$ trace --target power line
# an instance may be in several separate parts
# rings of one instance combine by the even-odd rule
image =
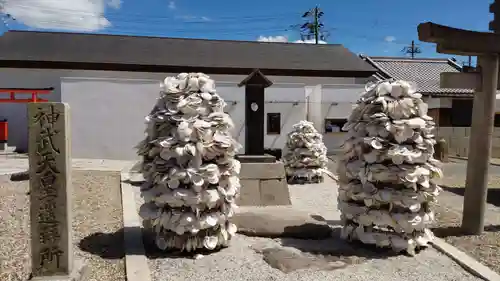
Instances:
[[[209,34],[232,35],[248,35],[257,37],[272,32],[285,32],[290,31],[290,29],[284,28],[277,24],[263,28],[258,28],[254,26],[233,26],[219,27],[215,28],[210,26],[190,27],[175,27],[171,28],[155,25],[150,25],[143,23],[124,22],[107,29],[106,31],[88,32],[79,32],[82,33],[95,33],[100,34],[112,32],[112,34],[158,36],[170,36],[164,34],[173,33],[200,33]],[[365,35],[357,33],[352,30],[347,30],[348,32],[336,35],[339,38],[354,38],[361,39],[372,42],[386,43],[384,39],[380,37]],[[77,28],[77,25],[65,22],[44,20],[46,21],[39,21],[40,24],[45,24],[55,26],[54,28],[73,29]],[[397,42],[390,42],[391,45],[402,46],[407,46],[407,43]],[[434,48],[433,44],[427,44],[422,47]],[[339,28],[334,29],[338,31],[347,31]]]
[[[204,18],[201,16],[188,16],[190,15],[183,16],[176,14],[172,16],[159,15],[139,13],[114,12],[113,10],[109,10],[105,13],[114,18],[119,17],[123,17],[128,19],[132,18],[136,18],[140,20],[155,19],[181,19],[184,17],[186,20],[190,18],[196,19],[197,18]],[[64,13],[73,15],[88,16],[95,16],[97,13],[73,9],[57,8],[50,8],[42,6],[36,5],[25,5],[14,3],[9,5],[9,7],[15,7],[32,10],[41,11],[45,13]],[[279,13],[265,14],[253,16],[219,16],[212,21],[226,20],[225,19],[233,20],[248,19],[275,19],[284,16],[292,16],[298,14],[295,12],[289,12],[285,13]],[[208,22],[206,21],[200,20],[200,22]],[[194,22],[188,22],[193,24]]]
[[[122,25],[114,26],[111,30],[92,32],[76,32],[79,33],[85,33],[106,34],[112,31],[111,34],[145,36],[166,37],[172,37],[172,35],[165,35],[169,33],[198,33],[224,35],[245,35],[258,37],[266,33],[273,33],[286,32],[288,29],[277,27],[273,28],[271,27],[255,29],[254,27],[248,28],[217,28],[207,27],[206,29],[202,28],[173,28],[168,29],[160,26],[154,26],[133,24],[130,26]],[[372,43],[378,42],[379,43],[385,43],[384,38],[362,35],[357,35],[349,32],[348,34],[338,35],[338,38],[356,38],[365,40]],[[51,24],[57,26],[57,28],[75,29],[77,26],[73,24],[51,21],[39,21],[39,23]],[[408,44],[396,42],[391,42],[390,45],[405,46]],[[434,48],[432,44],[424,47]]]
[[[238,32],[238,34],[252,34],[256,31],[260,33],[255,36],[262,35],[263,32],[270,32],[272,31],[285,32],[290,30],[286,28],[280,29],[287,24],[277,22],[288,20],[282,16],[298,15],[294,12],[268,15],[260,15],[237,17],[219,17],[213,20],[183,20],[181,16],[168,16],[150,15],[127,13],[122,12],[115,14],[108,12],[107,17],[113,21],[113,27],[107,30],[113,30],[122,33],[128,33],[134,31],[142,32],[142,28],[148,30],[148,34],[158,35],[157,34],[149,32],[154,24],[161,25],[161,30],[157,33],[164,34],[167,32],[196,32],[199,30],[190,28],[196,26],[204,32]],[[77,16],[90,15],[95,16],[95,14],[89,12],[63,8],[51,9],[37,5],[29,6],[15,3],[9,5],[16,7],[20,7],[32,10],[40,10],[47,13],[55,14],[62,11],[69,15]],[[357,31],[350,31],[338,37],[351,37],[363,39],[372,42],[383,42],[381,37],[368,36],[364,34],[358,35],[352,35]],[[65,22],[45,20],[39,23],[56,23],[52,29],[77,29],[77,24],[74,25],[67,21]],[[322,23],[318,23],[318,27],[322,28],[322,33],[318,32],[319,37],[323,37],[323,41],[331,33],[327,30],[323,28]],[[170,21],[176,22],[182,20],[182,27],[173,26]],[[375,20],[375,24],[366,26],[369,28],[374,28],[380,24],[379,20]],[[340,32],[348,30],[348,28],[340,27],[332,29]],[[407,45],[399,42],[390,42],[394,45]],[[306,34],[305,38],[309,38],[311,34]],[[239,23],[237,26],[230,23]],[[318,14],[322,16],[322,12],[318,12]],[[268,23],[274,23],[271,27]],[[243,24],[246,28],[240,28]],[[265,25],[262,29],[259,25]],[[33,30],[33,28],[28,29]]]
[[[416,54],[422,53],[422,52],[421,48],[415,45],[415,41],[413,40],[412,39],[411,45],[403,48],[402,51],[403,52],[406,54],[410,54],[411,58],[414,59]]]
[[[273,21],[284,20],[278,17],[280,14],[273,14],[273,17],[256,16],[250,17],[229,17],[225,18],[226,22],[223,21],[224,17],[219,17],[219,21],[197,22],[189,22],[183,23],[180,27],[169,25],[153,25],[148,21],[167,20],[173,20],[176,18],[168,17],[156,17],[134,14],[142,18],[136,20],[131,17],[122,20],[116,21],[110,30],[114,33],[128,34],[133,33],[138,33],[146,35],[157,35],[173,32],[178,33],[187,32],[192,33],[197,32],[240,35],[253,35],[257,37],[263,33],[270,32],[285,32],[291,30],[287,28],[283,28],[286,24],[273,23]],[[362,39],[372,42],[384,42],[383,38],[374,36],[370,36],[363,34],[356,34],[356,30],[349,30],[349,28],[341,28],[337,27],[330,30],[341,31],[349,31],[346,33],[338,36],[339,38],[346,37],[350,37]],[[75,29],[78,25],[67,22],[45,20],[38,23],[51,24],[61,29]],[[71,15],[84,15],[94,14],[87,12],[75,12],[75,10],[63,9],[51,9],[40,7],[39,10],[55,13],[58,11],[65,11]],[[319,20],[317,21],[318,29],[321,27],[321,32],[314,32],[315,21],[313,19],[313,31],[312,36],[318,35],[318,40],[325,40],[329,30],[323,28]],[[19,7],[25,7],[31,9],[39,8],[35,6],[28,6],[16,4],[10,4]],[[317,12],[318,20],[323,15],[319,8],[311,10]],[[398,45],[407,45],[399,42],[391,42],[391,44]],[[261,28],[257,26],[264,23],[267,26]],[[238,26],[230,24],[229,23],[234,22],[238,22]],[[289,15],[289,13],[284,13],[280,15]],[[128,14],[122,14],[123,17]],[[204,23],[199,25],[196,23]],[[429,43],[429,47],[433,46]],[[270,22],[274,24],[269,25]]]
[[[251,16],[219,16],[216,18],[206,19],[204,20],[202,16],[182,16],[178,14],[175,14],[171,16],[139,13],[132,13],[120,12],[110,9],[106,11],[106,15],[114,19],[118,19],[123,18],[123,20],[129,20],[134,19],[138,22],[162,20],[184,20],[182,24],[203,24],[222,23],[226,21],[239,22],[246,20],[290,20],[285,16],[291,16],[298,17],[297,12],[289,12],[266,14],[262,14]],[[41,11],[45,13],[58,13],[60,12],[75,16],[79,15],[82,16],[86,15],[91,16],[95,16],[96,14],[92,12],[78,10],[74,9],[56,8],[50,8],[34,4],[32,5],[26,5],[15,3],[10,3],[8,7],[17,7],[30,10]],[[394,22],[383,24],[381,24],[380,19],[376,18],[369,22],[366,27],[369,28],[374,28],[384,26],[394,28],[394,24],[396,23],[400,26],[401,22]]]

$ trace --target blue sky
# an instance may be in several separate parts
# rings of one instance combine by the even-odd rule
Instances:
[[[101,33],[198,38],[240,40],[258,40],[259,36],[279,38],[286,37],[290,42],[299,39],[297,31],[289,26],[302,23],[301,15],[316,4],[325,12],[323,23],[330,34],[327,42],[342,44],[355,53],[362,53],[373,56],[403,56],[401,49],[415,40],[424,52],[417,57],[444,57],[436,53],[434,44],[418,43],[417,24],[428,21],[473,30],[486,31],[492,16],[489,12],[489,0],[422,0],[413,2],[396,0],[334,0],[313,2],[292,0],[283,1],[273,0],[234,1],[220,0],[205,1],[195,0],[75,0],[60,2],[61,0],[8,0],[3,10],[15,15],[16,21],[7,20],[9,29],[34,30],[43,30],[45,26],[35,21],[44,21],[49,30],[82,31]],[[103,20],[102,28],[80,30],[73,22],[61,24],[52,29],[55,18],[69,18],[80,17],[80,24],[89,13],[98,13],[100,24]],[[97,21],[94,17],[84,22]],[[71,2],[71,6],[59,4]],[[460,61],[466,58],[456,57]]]

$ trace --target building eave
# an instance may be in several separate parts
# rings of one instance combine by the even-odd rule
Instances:
[[[247,75],[253,72],[253,68],[210,67],[196,67],[168,65],[147,65],[129,64],[107,63],[66,62],[46,61],[30,61],[8,60],[0,60],[0,68],[40,69],[57,69],[80,70],[115,71],[142,72],[159,73],[201,72],[208,74],[241,75]],[[374,74],[370,71],[348,71],[326,70],[281,69],[265,69],[261,68],[260,70],[264,75],[273,76],[290,76],[313,77],[343,77],[366,78]]]

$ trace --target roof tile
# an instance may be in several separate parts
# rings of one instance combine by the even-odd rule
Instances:
[[[151,37],[50,32],[8,31],[0,38],[0,60],[65,62],[70,63],[99,63],[153,66],[164,66],[248,69],[306,70],[317,71],[359,72],[367,78],[377,70],[340,44],[315,45],[307,44],[236,41]]]
[[[385,78],[391,78],[415,82],[418,87],[418,91],[424,94],[435,96],[448,96],[473,97],[473,89],[462,89],[440,88],[440,74],[444,72],[460,72],[460,67],[453,62],[447,59],[417,59],[399,58],[377,57],[364,57],[367,61],[372,63],[381,72],[383,76],[390,76]]]

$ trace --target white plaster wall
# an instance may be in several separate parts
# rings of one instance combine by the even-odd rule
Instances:
[[[54,93],[47,98],[52,101],[61,101],[61,88],[63,88],[62,101],[69,103],[72,113],[73,157],[119,159],[129,159],[136,156],[132,147],[141,139],[144,128],[143,118],[151,109],[158,94],[159,81],[173,73],[154,73],[99,71],[19,69],[3,69],[0,73],[0,88],[39,88],[54,87]],[[274,84],[266,90],[266,112],[281,112],[282,128],[282,135],[265,135],[265,146],[271,148],[280,148],[284,146],[286,134],[290,131],[292,125],[305,118],[305,86],[314,86],[322,84],[338,84],[343,86],[338,87],[341,98],[345,94],[343,88],[356,87],[354,78],[291,77],[272,76],[268,77]],[[234,134],[244,146],[244,88],[238,88],[237,84],[246,77],[242,75],[210,75],[216,82],[218,92],[228,103],[226,111],[231,114],[236,126]],[[27,146],[26,104],[0,104],[0,118],[4,117],[9,119],[10,126],[9,145],[22,148]],[[327,89],[326,97],[338,95]],[[328,148],[333,146],[327,143]]]
[[[340,149],[346,137],[346,133],[341,132],[333,133],[324,133],[324,120],[328,118],[343,119],[343,118],[347,119],[356,105],[356,103],[364,90],[364,85],[358,85],[342,84],[340,85],[323,85],[322,90],[322,112],[323,116],[321,125],[324,142],[329,152],[330,151],[334,151]]]
[[[281,113],[281,135],[274,135],[265,133],[264,140],[264,144],[266,148],[283,148],[286,141],[286,135],[292,128],[292,126],[304,118],[305,114],[305,93],[304,88],[305,84],[297,83],[276,83],[266,89],[265,100],[265,121],[264,128],[267,133],[267,113]],[[217,92],[227,103],[225,110],[231,117],[235,125],[233,135],[243,146],[242,151],[244,151],[245,141],[245,91],[244,87],[237,87],[237,83],[233,82],[221,81],[217,83]]]
[[[267,133],[267,113],[281,113],[281,135],[269,135],[266,133],[264,139],[264,144],[266,148],[284,148],[286,141],[287,134],[292,130],[293,125],[306,118],[305,84],[294,83],[292,84],[276,84],[266,89],[265,100],[266,100],[265,109],[265,123],[264,128]]]
[[[37,70],[15,69],[2,69],[0,73],[0,88],[49,88],[53,86],[54,90],[51,94],[45,95],[39,95],[40,98],[47,99],[51,101],[60,101],[60,78],[52,73]],[[0,119],[8,119],[9,133],[8,146],[15,146],[22,151],[27,151],[28,144],[27,115],[27,108],[26,104],[20,103],[0,103]],[[16,94],[16,98],[31,98],[32,95]],[[8,94],[0,94],[0,98],[8,98]]]
[[[85,78],[62,78],[62,101],[68,103],[71,108],[71,124],[73,133],[72,146],[73,157],[78,158],[121,159],[119,160],[136,159],[134,147],[143,137],[144,125],[144,116],[148,114],[155,102],[158,95],[159,83],[154,80],[115,79]],[[286,133],[290,131],[292,126],[303,118],[305,114],[304,84],[276,84],[266,90],[266,98],[265,113],[276,112],[281,114],[282,135],[265,135],[265,148],[282,148],[286,140]],[[244,147],[244,114],[244,88],[237,87],[235,83],[222,81],[217,86],[218,92],[225,100],[227,104],[226,110],[231,116],[235,125],[234,135]]]
[[[428,108],[430,109],[441,108],[451,108],[452,106],[452,99],[450,98],[434,98],[424,97],[423,100],[428,104]]]
[[[69,104],[70,108],[72,139],[71,143],[72,149],[72,157],[79,158],[128,160],[137,158],[134,147],[144,138],[144,118],[151,110],[155,103],[161,86],[157,80],[112,79],[81,78],[62,78],[61,94],[61,100]]]
[[[233,131],[233,135],[244,147],[245,137],[244,126],[241,124],[244,124],[245,116],[244,106],[245,98],[244,100],[245,89],[237,86],[237,83],[233,82],[217,82],[216,80],[216,85],[218,94],[226,101],[226,105],[225,112],[229,114],[231,117],[235,126]],[[244,148],[241,150],[244,151]]]
[[[322,105],[322,85],[317,85],[315,86],[306,86],[305,89],[307,106],[306,109],[306,116],[307,120],[313,123],[315,128],[320,132],[323,130],[322,126],[323,122]]]

